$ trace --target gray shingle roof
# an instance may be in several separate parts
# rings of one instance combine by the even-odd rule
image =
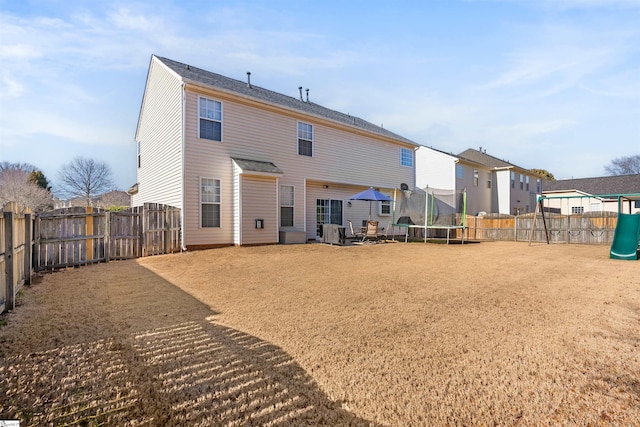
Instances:
[[[247,171],[262,172],[277,174],[284,174],[274,163],[268,162],[237,158],[232,158],[240,168]]]
[[[185,80],[202,84],[246,97],[278,105],[285,108],[305,113],[358,128],[376,134],[415,146],[419,145],[417,143],[374,124],[353,116],[329,109],[314,103],[305,101],[262,88],[253,84],[249,87],[247,82],[240,81],[166,58],[155,56],[159,60]]]
[[[595,195],[622,194],[635,194],[640,193],[640,174],[633,174],[631,175],[626,175],[599,177],[575,179],[569,179],[553,181],[545,181],[544,186],[544,191],[560,191],[577,190],[588,194]]]
[[[520,169],[527,170],[527,169],[515,165],[508,162],[474,149],[468,149],[457,155],[457,157],[477,163],[486,166],[493,168],[515,167]]]

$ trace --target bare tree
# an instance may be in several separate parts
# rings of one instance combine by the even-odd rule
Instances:
[[[631,155],[633,156],[623,157],[617,158],[611,161],[609,165],[605,166],[605,170],[609,175],[615,175],[640,174],[640,155]]]
[[[0,172],[0,208],[9,202],[17,202],[22,212],[28,208],[34,211],[40,211],[51,208],[53,204],[53,199],[50,191],[40,187],[30,179],[30,173],[24,170],[18,169],[5,169]]]
[[[69,163],[63,165],[59,171],[59,179],[61,183],[61,189],[66,196],[83,198],[87,206],[91,206],[93,198],[104,192],[111,190],[113,186],[112,173],[108,165],[104,162],[94,160],[82,157],[76,157]]]
[[[4,161],[0,162],[0,172],[3,172],[4,170],[13,169],[22,170],[28,172],[29,172],[33,171],[37,169],[34,165],[27,163],[11,162]]]

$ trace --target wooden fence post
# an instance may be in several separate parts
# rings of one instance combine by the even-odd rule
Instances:
[[[171,228],[172,223],[169,208],[169,206],[165,205],[163,206],[164,228],[163,234],[164,246],[164,254],[171,253]]]
[[[85,234],[86,238],[85,253],[85,260],[87,264],[89,261],[93,260],[93,238],[88,236],[93,236],[93,216],[91,215],[93,212],[93,207],[88,206],[84,209],[87,214],[85,224]]]
[[[111,214],[108,210],[105,213],[105,219],[104,242],[104,249],[105,263],[108,263],[110,260],[110,250],[111,242],[110,244],[111,226]]]
[[[40,271],[40,227],[41,221],[40,216],[36,214],[34,220],[34,230],[33,232],[34,236],[33,263],[34,271],[36,272]]]
[[[140,222],[141,220],[140,227],[140,245],[141,257],[146,257],[146,238],[148,226],[148,222],[147,218],[148,214],[147,205],[146,202],[140,209]]]
[[[32,263],[32,226],[33,226],[31,213],[25,213],[25,232],[24,255],[24,275],[25,285],[30,285],[31,281]]]
[[[14,212],[15,208],[11,202],[4,207],[3,217],[4,215],[5,229],[5,269],[6,299],[5,310],[11,310],[15,309],[15,289],[14,254],[13,236],[14,220]]]

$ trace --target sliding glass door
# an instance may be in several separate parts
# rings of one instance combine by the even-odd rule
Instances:
[[[319,237],[321,234],[320,229],[323,224],[333,224],[342,225],[343,209],[343,204],[342,200],[321,199],[317,199],[316,204],[316,225],[317,229],[316,233]]]

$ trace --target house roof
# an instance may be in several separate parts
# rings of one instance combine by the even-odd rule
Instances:
[[[635,194],[640,193],[640,174],[625,175],[600,177],[574,179],[569,179],[553,181],[545,181],[544,186],[544,192],[559,191],[569,191],[574,190],[579,191],[593,195]]]
[[[451,152],[447,152],[430,146],[421,145],[420,148],[423,148],[431,150],[448,156],[450,157],[457,158],[457,156]]]
[[[490,155],[483,151],[472,149],[468,149],[457,155],[461,159],[467,160],[476,163],[493,168],[518,168],[524,170],[528,169],[517,166],[506,161]]]
[[[258,172],[262,173],[275,174],[284,174],[275,164],[271,162],[251,160],[238,158],[232,158],[233,161],[244,171]]]
[[[253,84],[249,85],[246,81],[240,81],[166,58],[156,56],[156,58],[180,76],[184,81],[197,83],[257,100],[277,105],[292,110],[312,115],[370,132],[411,145],[418,146],[416,142],[389,131],[382,127],[356,117],[323,107],[323,106],[262,88]]]

